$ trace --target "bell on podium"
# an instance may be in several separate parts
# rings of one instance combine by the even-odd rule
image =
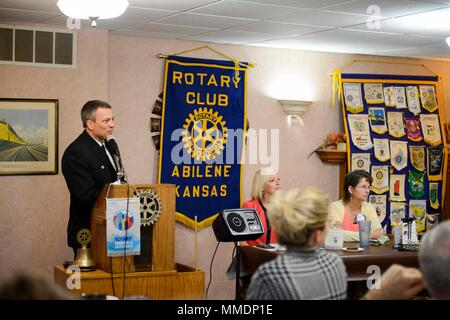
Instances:
[[[77,254],[76,258],[75,263],[80,269],[80,271],[92,271],[96,269],[96,264],[93,258],[92,259],[92,254],[91,250],[86,246],[90,243],[91,237],[91,232],[87,229],[82,229],[78,231],[76,238],[78,242],[82,247],[77,249]]]

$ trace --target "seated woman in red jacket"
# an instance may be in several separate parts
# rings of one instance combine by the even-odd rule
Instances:
[[[270,223],[267,218],[267,209],[272,197],[281,187],[280,178],[275,174],[268,173],[268,168],[260,168],[255,174],[253,180],[251,196],[253,198],[243,204],[243,208],[255,208],[263,225],[265,234],[256,240],[247,241],[248,245],[264,245],[272,243],[278,243],[278,239],[275,230],[271,228]]]

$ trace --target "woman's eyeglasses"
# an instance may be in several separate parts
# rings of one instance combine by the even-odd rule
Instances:
[[[359,188],[364,190],[367,191],[371,191],[372,189],[372,187],[370,186],[357,186],[354,188]]]

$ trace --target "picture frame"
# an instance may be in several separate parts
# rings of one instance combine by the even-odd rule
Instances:
[[[59,101],[55,99],[22,99],[0,98],[0,175],[21,175],[54,174],[58,174],[58,113]]]

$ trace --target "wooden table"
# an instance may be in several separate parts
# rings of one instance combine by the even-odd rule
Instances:
[[[347,270],[348,276],[348,281],[360,281],[365,280],[373,273],[367,273],[367,268],[372,265],[379,266],[382,273],[391,265],[396,263],[409,267],[418,267],[418,251],[400,251],[392,247],[391,241],[386,244],[381,246],[371,246],[362,252],[351,253],[340,250],[329,250],[342,258]],[[253,274],[261,264],[270,260],[285,252],[283,251],[272,251],[250,246],[241,246],[241,274]],[[343,247],[357,247],[357,243],[345,243]]]

